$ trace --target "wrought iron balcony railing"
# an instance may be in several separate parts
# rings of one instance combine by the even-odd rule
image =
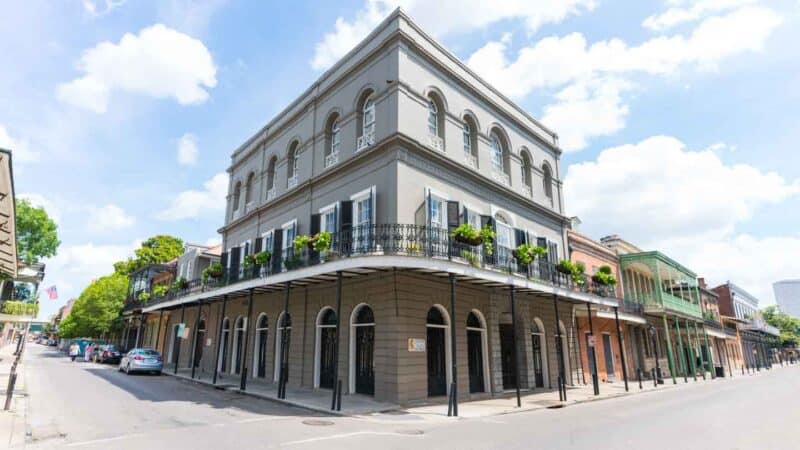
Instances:
[[[298,182],[298,176],[299,175],[295,174],[287,179],[287,189],[291,189],[297,186]]]
[[[338,163],[339,161],[339,154],[338,150],[328,154],[325,156],[324,167],[328,168]]]
[[[465,161],[468,166],[474,169],[478,169],[478,162],[477,157],[471,154],[465,154]]]
[[[357,142],[356,151],[357,152],[361,151],[372,145],[374,145],[375,141],[375,135],[374,130],[369,130],[362,135],[357,138]]]
[[[438,136],[433,135],[429,135],[429,145],[434,149],[441,152],[444,152],[444,142],[442,138]]]
[[[150,298],[146,303],[132,298],[125,308],[130,309],[155,304],[191,294],[212,290],[244,281],[322,264],[337,259],[370,256],[396,256],[440,259],[504,273],[555,286],[608,298],[616,298],[615,288],[596,284],[588,277],[580,283],[574,282],[571,275],[559,272],[552,262],[538,258],[529,264],[520,264],[514,256],[512,249],[496,246],[490,255],[483,246],[474,246],[456,241],[449,233],[447,229],[415,225],[393,224],[355,226],[349,230],[331,234],[331,246],[327,252],[317,252],[305,247],[300,249],[290,248],[284,249],[278,254],[271,255],[267,264],[229,269],[218,278],[209,277],[204,283],[201,279],[189,280],[183,289],[172,290],[163,296]],[[622,310],[630,312],[640,312],[641,305],[619,301]]]
[[[275,198],[277,193],[275,187],[271,188],[267,191],[267,201],[273,200]]]

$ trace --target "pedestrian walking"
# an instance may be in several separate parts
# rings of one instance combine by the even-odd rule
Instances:
[[[84,358],[85,362],[89,362],[91,360],[91,356],[93,351],[93,344],[89,343],[86,347],[85,349]]]
[[[72,343],[69,348],[69,355],[71,359],[72,362],[74,362],[79,354],[80,350],[79,346],[75,343]]]

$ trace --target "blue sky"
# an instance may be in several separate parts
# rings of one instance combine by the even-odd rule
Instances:
[[[57,220],[63,243],[58,256],[49,261],[46,285],[58,285],[59,301],[43,300],[42,316],[47,317],[94,278],[110,271],[112,263],[129,255],[140,241],[156,233],[170,233],[192,242],[214,242],[222,222],[227,182],[224,173],[232,151],[300,93],[400,3],[418,23],[484,77],[561,135],[567,213],[583,219],[581,231],[595,238],[616,232],[647,249],[660,249],[715,283],[731,280],[760,297],[764,304],[773,303],[771,281],[800,275],[798,222],[800,199],[800,56],[800,1],[728,0],[614,2],[598,0],[422,1],[257,2],[209,0],[124,1],[120,0],[29,1],[3,6],[5,19],[0,25],[0,53],[6,62],[0,76],[0,146],[14,150],[17,194],[46,207]]]

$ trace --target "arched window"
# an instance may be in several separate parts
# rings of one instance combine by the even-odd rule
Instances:
[[[428,106],[428,122],[429,134],[433,136],[439,136],[439,115],[438,108],[435,101],[433,99],[429,99]]]
[[[274,381],[278,383],[281,372],[281,366],[284,361],[284,350],[288,355],[288,346],[290,343],[290,338],[292,326],[291,319],[291,315],[284,312],[282,312],[279,317],[277,324],[276,331],[275,363],[274,366]],[[288,378],[288,373],[284,373],[284,379]],[[288,372],[288,362],[286,369]]]
[[[240,205],[241,195],[241,182],[237,181],[234,188],[233,195],[233,211],[238,211]]]
[[[467,355],[470,393],[485,392],[489,392],[489,378],[485,375],[489,373],[488,354],[488,344],[486,336],[486,330],[485,321],[479,311],[474,310],[468,314],[466,326],[467,334]]]
[[[263,378],[266,377],[267,349],[269,325],[268,321],[268,317],[265,313],[261,313],[258,317],[256,324],[255,335],[254,354],[253,377]]]
[[[529,197],[532,195],[531,172],[532,165],[530,156],[527,150],[523,150],[520,152],[521,156],[521,178],[523,182],[523,189],[526,195]]]
[[[298,182],[298,171],[299,167],[298,148],[299,145],[297,141],[294,141],[291,145],[289,151],[287,155],[287,188],[290,189],[296,186]]]
[[[428,125],[429,145],[438,151],[444,151],[445,113],[445,109],[444,102],[440,96],[435,93],[431,93],[428,98],[428,116],[427,121]]]
[[[336,112],[330,115],[326,124],[325,135],[325,152],[324,167],[327,168],[339,162],[339,152],[341,143],[341,139],[339,115]]]
[[[246,331],[246,320],[243,316],[239,316],[235,322],[234,327],[233,345],[231,374],[239,374],[241,370],[244,357],[245,331]]]
[[[492,175],[495,180],[505,185],[510,186],[510,172],[509,153],[508,146],[504,138],[500,134],[498,130],[493,130],[490,136],[491,148],[491,158],[493,171]]]
[[[545,196],[552,201],[553,197],[552,184],[553,180],[552,179],[552,172],[549,165],[545,162],[542,166],[543,178],[543,185]]]
[[[375,142],[375,125],[376,121],[375,110],[375,106],[372,90],[368,90],[361,95],[358,105],[359,116],[358,127],[359,135],[357,139],[357,146],[356,151],[362,150],[374,144]]]
[[[428,397],[443,396],[448,393],[452,375],[450,368],[451,357],[449,317],[445,317],[446,311],[439,305],[435,305],[428,310],[426,321],[427,334],[425,343],[426,347],[428,388]]]
[[[463,145],[465,161],[471,167],[477,169],[478,167],[478,144],[477,140],[478,128],[474,120],[469,116],[465,116],[462,134]]]
[[[273,155],[270,159],[267,170],[267,201],[274,199],[276,195],[275,186],[275,170],[277,162],[277,156]]]
[[[351,314],[350,320],[349,365],[349,392],[370,395],[374,395],[374,358],[375,336],[375,321],[372,309],[369,305],[363,303],[356,306]]]
[[[253,200],[252,196],[254,180],[254,175],[253,171],[248,175],[245,187],[245,205],[248,205]]]
[[[538,318],[534,318],[532,322],[530,331],[532,343],[532,363],[534,379],[533,387],[542,388],[549,384],[548,362],[546,345],[545,330],[542,321]]]
[[[314,361],[314,387],[332,389],[336,381],[335,367],[336,323],[336,314],[331,307],[326,306],[317,314],[316,331],[315,358]]]
[[[220,347],[219,360],[217,364],[217,368],[218,372],[225,372],[227,367],[227,358],[229,353],[228,346],[230,331],[230,322],[229,318],[225,317],[222,323],[222,327],[220,339]]]

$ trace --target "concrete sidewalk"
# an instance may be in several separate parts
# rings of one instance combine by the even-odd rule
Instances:
[[[27,392],[25,382],[24,354],[17,367],[17,378],[10,410],[5,412],[2,408],[5,402],[6,390],[12,365],[16,357],[13,354],[16,349],[16,344],[9,343],[0,349],[0,448],[21,448],[25,445],[26,433]]]

